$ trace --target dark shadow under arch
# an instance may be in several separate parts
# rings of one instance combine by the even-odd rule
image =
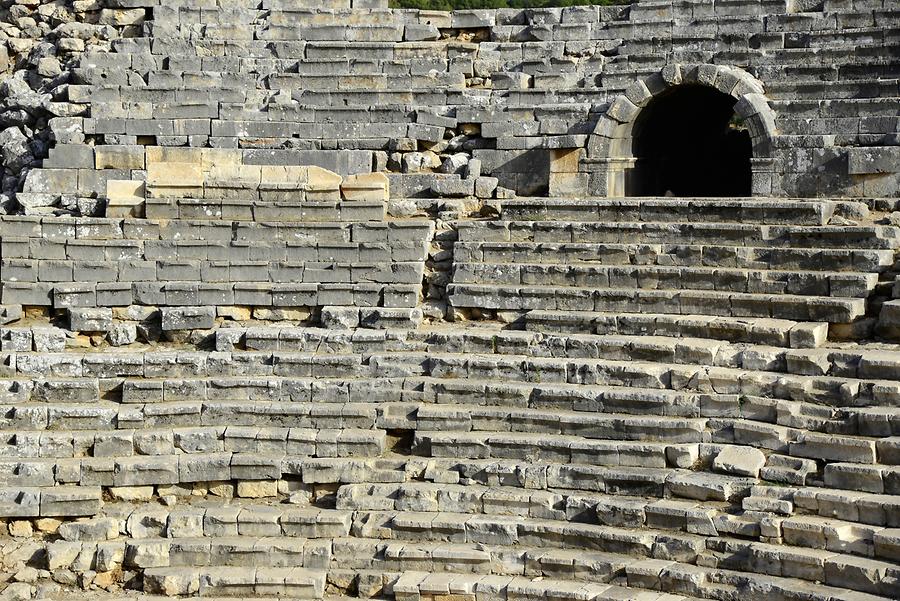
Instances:
[[[633,152],[636,162],[626,181],[626,196],[730,197],[751,195],[752,187],[751,161],[752,143],[749,131],[743,126],[734,109],[737,99],[714,88],[701,85],[682,85],[673,87],[654,97],[640,113],[633,125]]]

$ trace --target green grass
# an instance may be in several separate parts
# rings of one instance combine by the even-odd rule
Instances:
[[[630,4],[633,0],[390,0],[390,8],[398,8],[446,11],[464,9],[528,8],[537,8],[560,7],[580,5],[607,5]]]

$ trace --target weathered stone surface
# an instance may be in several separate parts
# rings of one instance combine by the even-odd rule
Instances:
[[[212,328],[215,322],[216,313],[214,307],[166,307],[161,310],[161,319],[162,327],[163,331],[174,330],[208,329]]]
[[[437,601],[766,597],[885,600],[898,598],[900,331],[894,277],[898,241],[897,89],[889,61],[897,15],[884,1],[640,2],[626,5],[443,12],[387,9],[384,0],[266,0],[260,4],[18,1],[0,9],[0,426],[0,490],[4,599],[152,596],[249,598],[351,596]]]
[[[765,465],[766,461],[765,455],[757,449],[742,447],[728,446],[718,453],[714,459],[713,466],[716,470],[727,473],[743,476],[750,476],[754,477],[758,476],[760,469]]]

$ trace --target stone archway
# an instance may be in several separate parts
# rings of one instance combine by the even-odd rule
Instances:
[[[588,141],[587,156],[583,159],[581,170],[589,173],[589,193],[594,196],[623,197],[629,193],[628,183],[637,159],[634,153],[635,125],[643,110],[655,99],[679,86],[707,86],[735,99],[733,110],[749,132],[751,143],[751,195],[756,196],[772,195],[773,189],[775,115],[766,100],[762,83],[748,73],[735,67],[706,64],[694,65],[673,64],[650,76],[639,80],[614,99],[606,113],[600,118]]]

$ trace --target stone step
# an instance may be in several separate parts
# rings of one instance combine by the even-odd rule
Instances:
[[[890,226],[868,225],[830,226],[768,225],[700,222],[694,223],[637,222],[627,223],[531,221],[474,221],[456,223],[459,242],[515,242],[560,244],[575,243],[725,245],[757,247],[833,249],[894,249],[900,242],[897,228]]]
[[[750,494],[741,502],[746,506],[758,507],[770,512],[777,507],[777,513],[788,516],[808,515],[873,526],[896,528],[900,525],[897,509],[900,505],[897,495],[883,494],[818,487],[776,486],[758,485],[752,488]],[[783,501],[788,504],[774,502]]]
[[[854,298],[867,298],[878,283],[878,274],[872,273],[736,269],[723,267],[693,267],[642,265],[611,266],[601,265],[534,263],[466,263],[455,261],[453,268],[453,285],[482,284],[500,286],[531,286],[642,290],[704,290],[753,294],[781,294],[803,296]]]
[[[885,74],[885,78],[879,78],[877,72],[866,77],[855,79],[851,81],[829,81],[826,86],[819,80],[785,78],[784,80],[771,82],[766,85],[766,95],[774,100],[788,100],[798,98],[806,98],[820,100],[827,98],[838,99],[861,98],[890,98],[897,95],[897,85],[900,80],[894,75]],[[809,52],[804,49],[794,51],[809,57]]]
[[[635,528],[646,526],[653,528],[724,536],[732,534],[755,539],[760,536],[760,521],[771,514],[764,512],[744,512],[729,502],[662,499],[628,496],[624,494],[584,492],[564,489],[534,490],[504,486],[502,482],[487,486],[472,483],[458,484],[409,481],[398,484],[352,484],[341,486],[336,495],[337,507],[358,512],[378,511],[387,512],[395,511],[401,517],[412,510],[420,516],[429,513],[433,515],[466,514],[528,518]],[[441,473],[440,467],[448,461],[436,461],[431,469],[435,476]]]
[[[503,201],[500,205],[500,219],[509,221],[616,222],[676,223],[698,221],[720,223],[773,224],[820,226],[826,225],[834,213],[837,204],[827,201],[805,201],[753,199],[740,200],[706,199],[682,199],[654,198],[601,200],[589,199],[572,200],[540,199]],[[861,204],[863,214],[868,212]]]
[[[882,272],[894,265],[894,252],[888,250],[792,248],[677,244],[553,243],[522,242],[459,242],[454,245],[454,261],[462,263],[488,263],[495,264],[516,263],[579,265],[648,265],[696,267],[852,272]]]
[[[178,240],[172,241],[131,239],[109,240],[96,244],[79,241],[3,236],[0,242],[4,260],[52,260],[63,264],[79,261],[95,263],[100,262],[144,261],[166,262],[181,261],[209,261],[239,264],[252,262],[253,267],[262,262],[305,261],[323,263],[377,263],[387,261],[423,261],[427,255],[427,240],[389,241],[387,235],[371,241],[350,241],[350,231],[345,240],[329,241],[326,229],[320,242],[313,239],[314,233],[310,231],[309,238],[300,233],[296,242],[280,240],[265,241],[223,240]]]
[[[890,116],[890,108],[891,100],[887,98],[861,98],[857,99],[842,99],[799,102],[777,101],[771,101],[770,105],[778,114],[790,117],[837,118],[842,118],[850,116],[867,117],[882,115],[883,116]]]
[[[813,349],[786,349],[772,346],[735,344],[705,339],[631,335],[561,335],[511,331],[507,332],[478,328],[458,337],[433,332],[423,335],[427,343],[419,344],[418,334],[412,336],[411,344],[387,348],[379,342],[392,336],[373,336],[375,342],[366,350],[335,347],[335,353],[308,353],[289,350],[235,351],[222,353],[62,352],[45,354],[27,351],[6,355],[14,360],[4,377],[3,398],[9,402],[88,403],[97,400],[102,390],[106,399],[137,403],[187,400],[185,394],[195,395],[192,400],[220,401],[240,398],[228,390],[261,392],[248,398],[277,397],[277,389],[287,383],[292,401],[309,400],[313,379],[350,378],[357,390],[371,390],[375,384],[370,378],[439,377],[468,376],[488,380],[496,370],[506,370],[515,381],[534,382],[539,371],[542,383],[617,385],[613,382],[591,382],[578,375],[579,370],[602,368],[612,373],[624,361],[635,361],[647,376],[662,378],[671,370],[681,372],[695,365],[721,368],[717,376],[738,379],[748,371],[768,379],[783,373],[789,380],[821,386],[835,380],[852,386],[877,385],[876,390],[860,390],[858,394],[889,395],[891,382],[900,379],[898,354],[892,351],[827,348]],[[226,328],[219,331],[232,344],[241,343],[241,329]],[[120,384],[125,385],[115,396],[107,395]],[[658,381],[653,388],[669,387]],[[884,396],[886,409],[893,406]],[[335,344],[343,344],[339,335]]]
[[[538,461],[554,461],[607,466],[628,466],[665,467],[667,444],[646,441],[641,444],[613,442],[620,440],[618,437],[596,441],[577,437],[555,436],[551,442],[539,434],[511,433],[502,432],[496,433],[439,432],[417,431],[412,450],[422,456],[465,459],[470,458],[517,458]],[[666,433],[659,433],[659,439],[666,439]]]
[[[471,444],[478,448],[481,436],[491,436],[500,451],[507,445],[511,452],[525,452],[525,448],[546,446],[549,452],[557,441],[559,450],[578,446],[578,441],[566,437],[589,439],[681,443],[700,442],[707,423],[706,418],[680,418],[672,416],[663,417],[636,415],[622,415],[611,413],[598,414],[587,412],[544,411],[528,409],[490,408],[458,404],[430,406],[421,405],[416,412],[418,443],[427,448],[429,443],[442,446],[448,452],[455,439],[462,445]],[[559,434],[553,441],[535,434]],[[599,447],[587,452],[587,456],[602,453]],[[628,448],[627,444],[622,446],[623,451]],[[451,440],[445,437],[451,433]]]
[[[190,567],[152,567],[144,570],[144,591],[172,595],[198,594],[202,597],[219,596],[244,598],[261,596],[292,597],[302,599],[323,599],[326,580],[326,574],[301,568],[283,567],[285,568],[215,567],[194,568]]]
[[[0,262],[0,277],[20,283],[70,284],[74,282],[115,285],[124,289],[131,288],[142,294],[144,287],[155,285],[169,287],[186,284],[203,285],[209,288],[218,287],[224,292],[215,304],[228,305],[227,291],[241,290],[243,284],[271,283],[288,284],[361,284],[370,283],[414,285],[420,283],[424,270],[424,256],[417,260],[392,261],[384,255],[384,248],[379,258],[377,249],[352,262],[343,261],[283,260],[207,260],[191,259],[169,260],[138,259],[124,263],[120,261],[49,260],[32,259],[5,259]],[[859,284],[850,280],[850,276],[846,276],[848,290]]]
[[[712,290],[670,290],[567,287],[540,285],[527,286],[453,283],[446,288],[451,305],[461,308],[470,307],[499,311],[514,311],[549,310],[698,315],[787,319],[797,321],[817,321],[838,324],[850,323],[865,315],[866,299],[779,294],[731,292]]]
[[[63,308],[86,308],[133,305],[159,307],[223,307],[244,306],[264,308],[287,308],[333,306],[416,308],[422,284],[399,283],[353,282],[351,269],[339,270],[321,269],[322,279],[343,280],[318,283],[308,282],[303,284],[258,282],[238,282],[208,283],[200,280],[162,281],[115,281],[87,282],[83,280],[71,283],[3,281],[0,296],[6,304]],[[392,269],[382,275],[388,279],[411,280],[413,273]],[[415,270],[421,270],[422,264],[415,264]],[[189,329],[208,329],[209,326]],[[377,273],[373,279],[382,279]],[[216,317],[212,310],[211,319]]]
[[[190,428],[151,428],[104,430],[0,430],[0,472],[4,472],[14,463],[24,464],[32,459],[37,460],[128,457],[135,455],[170,455],[180,451],[185,453],[212,452],[250,453],[328,457],[337,456],[378,457],[386,450],[386,436],[384,431],[376,429],[342,429],[290,427],[202,426]],[[28,478],[35,478],[37,474],[29,470]],[[351,420],[348,407],[347,423]]]
[[[4,485],[0,491],[0,517],[9,518],[21,518],[90,516],[99,512],[103,504],[100,486],[79,485],[45,486],[16,486]]]
[[[776,346],[791,348],[818,348],[827,341],[828,324],[763,318],[737,318],[694,315],[640,314],[619,314],[613,313],[533,310],[526,313],[524,321],[527,331],[580,334],[672,336],[690,338],[708,338],[733,342]]]
[[[218,199],[146,198],[144,202],[144,214],[147,219],[210,220],[267,222],[316,223],[341,222],[346,223],[369,222],[385,222],[385,204],[381,202],[355,202],[351,203],[335,202],[268,202],[260,200]]]
[[[687,594],[700,597],[725,601],[739,588],[751,587],[755,590],[764,590],[775,598],[795,600],[808,599],[823,601],[830,599],[858,599],[862,601],[885,601],[894,595],[889,584],[884,596],[869,592],[851,592],[846,589],[847,581],[841,577],[842,566],[835,566],[824,584],[812,583],[798,579],[791,573],[775,576],[750,574],[741,571],[694,566],[677,563],[649,561],[637,563],[626,569],[630,586],[643,583],[655,589]],[[866,577],[862,577],[857,584],[867,589],[878,588],[866,583]]]
[[[570,402],[597,402],[601,393],[615,398],[615,387],[633,388],[674,399],[674,390],[688,398],[696,393],[771,398],[830,405],[858,412],[868,431],[890,436],[892,429],[877,424],[895,414],[896,376],[892,371],[893,359],[860,367],[842,362],[844,355],[824,349],[805,351],[766,347],[736,348],[732,354],[713,352],[704,359],[690,358],[691,339],[640,340],[627,338],[583,340],[571,358],[548,357],[521,351],[502,355],[474,351],[469,355],[435,351],[415,352],[374,352],[365,359],[357,355],[316,356],[288,353],[228,353],[214,357],[215,362],[170,370],[163,364],[145,366],[142,353],[106,355],[119,361],[96,361],[104,355],[80,355],[52,354],[56,361],[30,360],[27,353],[18,354],[18,375],[4,380],[6,404],[33,402],[35,424],[46,423],[48,418],[87,417],[118,409],[119,403],[159,407],[160,416],[171,402],[212,408],[243,399],[295,403],[291,414],[327,417],[342,409],[313,408],[305,404],[336,393],[331,402],[351,402],[374,419],[376,407],[364,403],[399,402],[398,391],[407,391],[403,402],[435,402],[436,394],[445,395],[439,402],[454,402],[452,394],[465,394],[467,377],[482,394],[500,379],[518,399],[513,406],[528,406],[534,389],[555,403],[570,396]],[[824,362],[815,374],[803,365],[820,357]],[[97,404],[101,383],[104,391],[124,387]],[[330,380],[351,377],[350,381],[314,385],[315,378]],[[713,377],[721,388],[707,390],[703,382]],[[233,357],[241,361],[240,367],[221,363]],[[266,410],[260,403],[249,403],[247,410]],[[787,361],[794,362],[793,373],[782,372]],[[874,402],[881,410],[858,411]],[[34,378],[39,384],[33,388],[26,378]]]
[[[800,457],[870,465],[868,475],[851,477],[874,479],[895,487],[894,466],[899,465],[897,430],[868,428],[859,409],[843,409],[850,418],[860,418],[858,428],[849,428],[831,411],[794,402],[730,395],[691,394],[649,389],[616,389],[612,387],[524,386],[457,386],[438,383],[434,391],[439,405],[412,400],[371,404],[330,402],[326,413],[298,403],[229,401],[198,404],[189,401],[119,407],[113,404],[90,410],[60,407],[10,405],[4,423],[3,466],[18,478],[42,477],[52,484],[54,474],[67,465],[65,474],[112,470],[115,455],[138,461],[152,453],[167,455],[175,453],[263,453],[277,466],[281,457],[377,457],[388,449],[384,430],[418,430],[423,436],[438,428],[455,434],[438,436],[441,445],[432,449],[424,439],[418,447],[427,454],[476,453],[469,457],[522,455],[529,449],[541,456],[574,456],[642,465],[641,460],[664,462],[661,446],[655,460],[644,454],[653,446],[633,445],[635,454],[625,455],[626,445],[600,459],[593,454],[606,446],[596,440],[700,442],[707,439],[719,444],[735,443]],[[883,411],[872,423],[883,424],[886,417],[896,419],[897,410],[887,416]],[[534,436],[539,433],[561,436],[558,441]],[[447,393],[459,397],[450,405],[442,397]],[[840,427],[841,435],[819,434]],[[776,481],[791,477],[778,471]],[[466,406],[461,401],[483,404]]]
[[[0,239],[17,241],[22,238],[41,238],[56,244],[63,243],[69,247],[80,246],[90,260],[107,260],[104,249],[110,248],[118,252],[123,244],[133,241],[159,246],[173,245],[175,241],[198,244],[221,243],[238,246],[245,245],[277,246],[281,243],[295,245],[346,243],[418,242],[429,239],[434,229],[432,222],[418,219],[406,219],[387,222],[370,222],[350,223],[338,221],[316,222],[229,222],[207,218],[188,221],[171,220],[92,218],[55,218],[36,216],[0,215]],[[8,249],[4,248],[3,258],[9,257]],[[61,258],[56,254],[49,258]]]
[[[250,537],[282,537],[306,539],[323,539],[349,536],[352,519],[352,511],[321,509],[316,507],[279,504],[261,504],[233,497],[227,504],[174,507],[170,509],[155,505],[108,504],[101,515],[96,516],[91,520],[63,525],[59,533],[63,540],[72,541],[104,540],[103,536],[94,536],[111,526],[134,543],[150,539],[174,542],[187,538],[197,539],[208,538],[238,537],[245,541]],[[321,545],[318,541],[309,545],[311,549]]]
[[[873,557],[883,560],[897,561],[895,535],[896,529],[886,528],[837,519],[814,516],[794,515],[780,521],[780,537],[789,545],[819,549],[866,557]]]

